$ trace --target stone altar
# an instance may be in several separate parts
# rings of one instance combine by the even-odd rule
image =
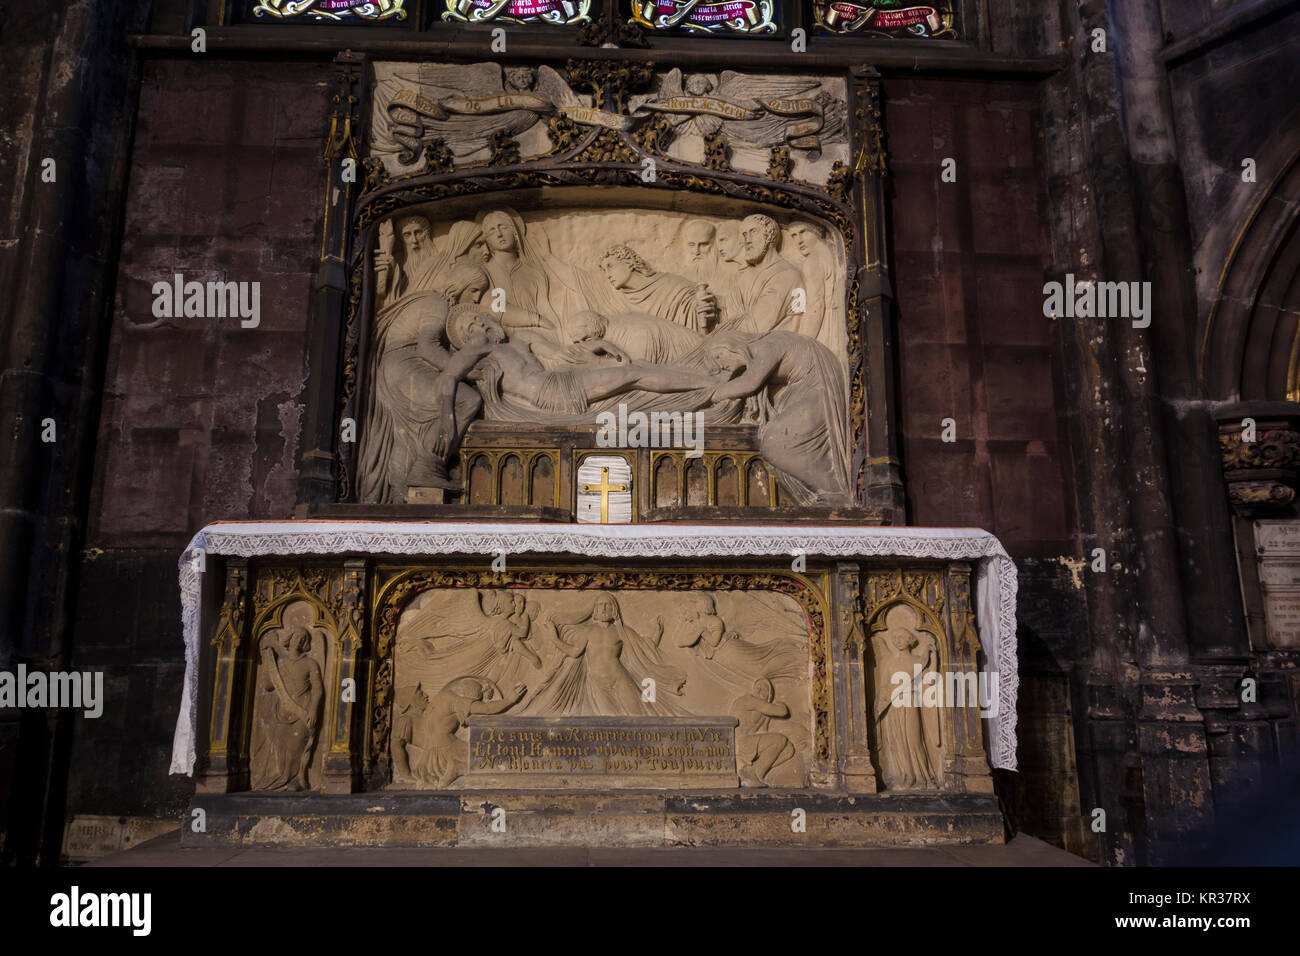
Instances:
[[[877,90],[868,70],[783,75],[655,69],[651,64],[575,59],[556,65],[352,62],[341,73],[369,98],[365,136],[355,98],[338,96],[328,159],[360,157],[365,176],[345,216],[330,215],[324,247],[341,321],[315,352],[305,484],[316,489],[290,522],[206,527],[182,569],[189,677],[177,733],[176,768],[195,775],[208,829],[187,842],[458,843],[509,840],[651,845],[700,842],[865,844],[1002,839],[990,768],[1015,766],[1015,570],[995,539],[981,531],[879,527],[906,518],[893,424]]]

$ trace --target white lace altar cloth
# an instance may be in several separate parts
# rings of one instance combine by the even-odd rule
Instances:
[[[813,526],[746,526],[654,524],[617,525],[405,522],[341,520],[296,520],[279,522],[221,522],[208,525],[194,536],[180,562],[180,582],[186,666],[170,772],[192,776],[195,759],[195,734],[198,693],[199,579],[194,553],[244,557],[320,554],[398,555],[416,557],[455,554],[489,555],[530,552],[616,559],[632,557],[691,558],[785,556],[798,555],[851,559],[890,557],[974,561],[976,618],[988,670],[998,675],[997,713],[989,717],[990,761],[995,768],[1016,769],[1016,701],[1018,686],[1016,631],[1017,570],[998,540],[991,533],[972,528]]]

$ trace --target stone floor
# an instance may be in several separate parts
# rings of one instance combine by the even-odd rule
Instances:
[[[179,867],[241,866],[383,866],[697,866],[992,867],[1093,866],[1090,862],[1027,835],[1018,835],[1005,845],[878,849],[695,847],[669,848],[280,848],[182,849],[178,831],[154,839],[124,852],[109,855],[86,865],[97,867],[174,866]]]

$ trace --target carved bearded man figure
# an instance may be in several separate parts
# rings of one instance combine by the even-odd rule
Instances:
[[[795,290],[805,287],[801,272],[779,255],[780,229],[773,218],[763,215],[751,215],[741,222],[742,257],[747,266],[738,277],[741,314],[725,323],[726,328],[760,335],[779,329],[794,331],[802,315],[795,310]]]

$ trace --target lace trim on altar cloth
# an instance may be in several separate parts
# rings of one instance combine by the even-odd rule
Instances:
[[[599,557],[744,557],[805,555],[836,558],[885,557],[975,561],[975,617],[989,668],[998,674],[998,710],[988,721],[992,767],[1016,770],[1016,705],[1018,684],[1016,629],[1017,569],[995,536],[979,529],[742,526],[485,524],[306,520],[289,522],[222,522],[209,525],[195,535],[180,560],[180,583],[186,668],[169,772],[192,776],[195,760],[195,733],[198,695],[199,574],[192,556],[196,553],[239,557],[350,553],[418,556],[531,552]]]

